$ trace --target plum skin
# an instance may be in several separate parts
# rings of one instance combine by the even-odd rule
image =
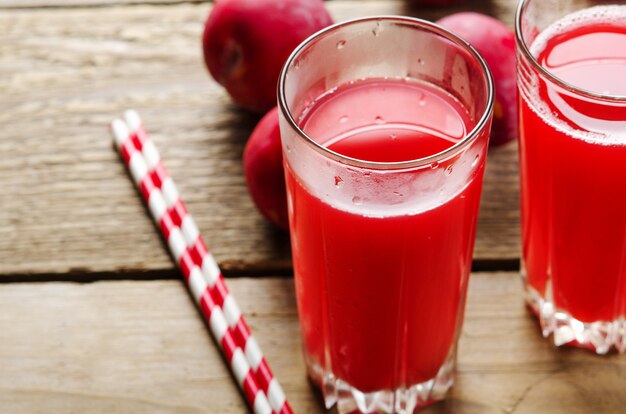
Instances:
[[[490,145],[501,145],[518,137],[517,91],[515,45],[515,39],[513,31],[500,21],[489,16],[473,12],[462,12],[449,15],[437,21],[441,26],[454,32],[470,43],[483,57],[493,75],[495,87],[494,112]]]
[[[278,110],[275,106],[259,122],[252,133],[245,147],[243,157],[243,166],[248,190],[258,210],[268,221],[285,231],[289,230],[287,207],[286,188],[284,176],[282,151],[278,115]]]
[[[332,19],[321,0],[217,0],[206,21],[202,40],[205,64],[213,78],[226,89],[236,103],[245,108],[260,113],[264,113],[276,104],[276,87],[280,70],[291,52],[307,37],[332,23]]]

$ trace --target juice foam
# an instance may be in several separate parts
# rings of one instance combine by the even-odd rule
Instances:
[[[614,98],[622,99],[623,103],[616,103],[610,119],[601,119],[593,109],[581,101],[573,105],[568,91],[546,88],[543,80],[535,75],[529,76],[534,70],[521,66],[519,75],[527,79],[520,86],[520,96],[528,103],[528,107],[539,115],[548,125],[569,136],[600,145],[626,145],[626,120],[624,116],[626,109],[626,6],[613,5],[592,7],[566,16],[541,32],[534,40],[529,48],[531,53],[544,68],[563,81],[581,90]]]

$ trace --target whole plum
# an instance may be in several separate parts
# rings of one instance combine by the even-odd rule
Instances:
[[[281,143],[277,108],[275,107],[268,112],[260,121],[254,129],[244,150],[243,159],[244,172],[248,190],[257,208],[266,219],[283,230],[288,230],[288,224],[286,190],[283,168]]]
[[[203,38],[204,61],[213,78],[226,89],[236,103],[245,108],[261,114],[276,105],[276,89],[279,72],[291,52],[307,37],[332,23],[332,19],[321,0],[217,0],[205,23]]]
[[[500,145],[517,138],[517,95],[515,49],[514,33],[502,22],[489,16],[473,12],[462,12],[449,15],[439,20],[438,24],[458,34],[472,45],[483,57],[492,72],[495,84],[495,98],[494,113],[490,143],[494,145]]]

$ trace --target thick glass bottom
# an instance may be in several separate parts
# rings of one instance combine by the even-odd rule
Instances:
[[[410,414],[427,405],[443,399],[454,382],[454,375],[456,355],[456,346],[454,346],[436,376],[428,381],[394,390],[381,390],[373,392],[361,392],[342,379],[336,377],[331,371],[323,369],[320,364],[305,356],[308,373],[313,382],[319,386],[322,392],[326,408],[329,409],[336,404],[339,414],[360,412],[365,413],[385,413]]]
[[[555,346],[572,345],[593,350],[598,354],[607,354],[613,347],[621,354],[626,350],[626,320],[622,317],[613,321],[583,322],[573,317],[567,312],[557,308],[551,298],[551,289],[549,285],[546,289],[547,293],[544,297],[532,287],[525,283],[525,300],[538,317],[544,338],[551,336]]]

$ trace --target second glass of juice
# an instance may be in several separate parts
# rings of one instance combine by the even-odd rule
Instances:
[[[539,318],[544,336],[551,336],[556,345],[570,344],[593,349],[601,355],[615,347],[620,353],[626,351],[626,26],[626,1],[564,0],[522,0],[516,18],[520,128],[521,210],[524,276],[526,299]]]
[[[337,403],[339,413],[362,412],[410,413],[419,407],[442,398],[452,384],[457,340],[463,316],[493,104],[492,80],[484,61],[465,41],[429,22],[403,17],[374,17],[337,24],[311,37],[298,47],[287,61],[279,82],[279,108],[297,299],[306,366],[311,380],[321,388],[327,408]]]

